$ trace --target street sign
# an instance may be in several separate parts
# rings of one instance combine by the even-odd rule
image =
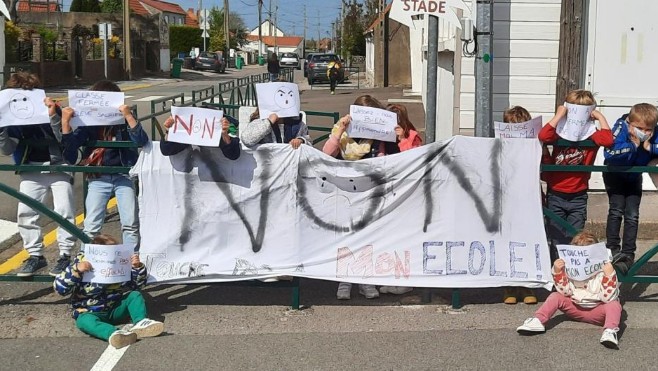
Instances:
[[[210,28],[209,25],[209,19],[208,19],[210,14],[209,11],[204,9],[203,11],[202,9],[198,22],[199,20],[199,25],[201,29],[206,30]]]
[[[209,36],[208,31],[207,33],[207,29],[204,29],[202,35],[203,38],[208,38]]]
[[[112,35],[112,24],[110,23],[100,23],[98,24],[99,32],[99,38],[102,40],[111,39]],[[107,29],[107,34],[106,32]]]
[[[439,18],[443,18],[450,22],[457,27],[462,28],[454,9],[461,9],[471,12],[463,0],[393,0],[390,14],[390,18],[408,26],[413,29],[416,29],[411,16],[422,14],[427,14],[435,16]]]

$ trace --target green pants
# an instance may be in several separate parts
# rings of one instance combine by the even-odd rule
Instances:
[[[146,317],[146,307],[144,299],[142,295],[139,291],[132,291],[127,295],[113,308],[107,312],[88,312],[80,314],[76,321],[76,326],[83,332],[94,337],[107,341],[112,333],[117,330],[114,325],[119,324],[129,316],[133,324],[138,322]]]

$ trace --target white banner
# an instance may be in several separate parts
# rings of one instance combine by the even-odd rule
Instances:
[[[125,120],[122,113],[119,111],[119,107],[124,104],[124,92],[118,92],[95,91],[83,90],[68,90],[68,96],[69,106],[74,109],[75,113],[71,121],[71,125],[75,127],[82,126],[98,126],[123,124]]]
[[[92,267],[92,271],[83,273],[83,282],[91,282],[105,284],[117,283],[130,281],[131,277],[131,256],[135,247],[131,245],[106,245],[84,244],[84,253],[86,260],[88,260]]]
[[[589,278],[602,270],[604,263],[610,260],[605,243],[599,243],[586,246],[564,245],[556,245],[559,257],[565,261],[565,271],[568,277],[574,280],[583,281]]]
[[[396,113],[387,110],[362,106],[350,105],[350,114],[351,120],[347,130],[347,135],[351,138],[360,138],[380,140],[380,141],[395,142],[396,138],[395,128],[398,123],[398,118]]]
[[[218,148],[191,148],[175,156],[165,157],[160,154],[158,143],[145,147],[133,171],[140,179],[139,208],[140,212],[141,254],[149,270],[150,281],[191,282],[231,281],[286,275],[359,283],[428,287],[485,287],[504,286],[551,287],[550,261],[543,222],[538,182],[541,147],[538,141],[505,141],[487,138],[455,137],[446,141],[427,145],[395,155],[356,161],[338,161],[307,145],[293,151],[289,145],[267,144],[252,150],[243,150],[237,161],[226,160]]]
[[[494,122],[495,136],[497,138],[537,138],[538,134],[542,127],[542,116],[538,116],[528,121],[520,123],[514,123]]]
[[[567,109],[567,116],[559,121],[556,130],[557,134],[562,138],[571,141],[582,141],[588,139],[596,130],[594,123],[591,119],[591,113],[596,107],[595,105],[585,106],[578,105],[567,103],[563,103]]]
[[[48,110],[44,103],[44,99],[46,98],[45,91],[41,89],[26,90],[20,89],[6,89],[0,91],[0,127],[27,125],[48,124],[50,121]]]
[[[272,82],[266,83],[255,84],[259,111],[260,119],[267,119],[271,113],[276,113],[280,118],[291,117],[296,117],[299,115],[300,107],[299,92],[297,84],[285,82]]]
[[[222,133],[222,126],[221,121],[223,117],[223,111],[203,108],[189,107],[181,107],[171,106],[171,112],[174,119],[174,123],[168,132],[167,138],[169,141],[196,145],[218,147],[219,145]]]

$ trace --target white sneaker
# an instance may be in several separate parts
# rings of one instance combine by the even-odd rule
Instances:
[[[384,286],[380,287],[379,292],[383,294],[388,293],[397,295],[401,295],[409,292],[413,290],[414,289],[410,287],[396,286]]]
[[[118,331],[113,332],[109,338],[108,341],[114,348],[119,349],[134,343],[137,341],[137,334],[133,333],[133,332],[121,330],[116,330]]]
[[[600,339],[600,343],[606,347],[607,348],[614,349],[618,349],[618,342],[617,335],[618,329],[610,329],[606,328],[603,333]]]
[[[348,300],[351,298],[351,294],[352,284],[350,283],[340,282],[337,291],[337,299],[340,300]]]
[[[146,318],[134,324],[130,331],[136,334],[139,338],[154,337],[160,335],[164,330],[164,323]]]
[[[520,334],[527,335],[545,332],[545,327],[537,317],[533,317],[525,320],[523,325],[519,326],[516,331]]]
[[[380,297],[379,296],[379,292],[374,285],[359,284],[359,293],[363,295],[368,299],[372,299]]]
[[[277,277],[268,277],[270,278],[258,279],[262,282],[267,283],[278,282],[279,280],[279,278]]]

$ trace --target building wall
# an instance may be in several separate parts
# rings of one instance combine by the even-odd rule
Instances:
[[[366,54],[365,58],[366,78],[366,83],[368,87],[374,87],[374,72],[375,50],[374,41],[371,33],[369,33],[366,38]]]
[[[270,25],[269,21],[265,21],[260,25],[262,37],[263,36],[285,36],[283,31],[277,28],[272,24],[271,28]],[[259,32],[258,31],[258,27],[250,31],[250,35],[253,35],[258,36]],[[272,31],[271,33],[270,35],[270,31]]]
[[[406,57],[410,52],[410,36],[409,27],[387,17],[388,27],[387,26],[389,44],[388,45],[388,86],[398,86],[411,87],[411,64],[410,59]]]
[[[529,110],[532,116],[543,115],[547,121],[554,114],[555,104],[555,90],[558,61],[560,16],[561,0],[499,0],[494,3],[493,90],[493,100],[494,120],[501,120],[503,110],[514,105],[520,105]],[[474,58],[461,57],[461,90],[459,100],[459,131],[463,134],[472,134],[474,127],[475,89],[474,66]]]

